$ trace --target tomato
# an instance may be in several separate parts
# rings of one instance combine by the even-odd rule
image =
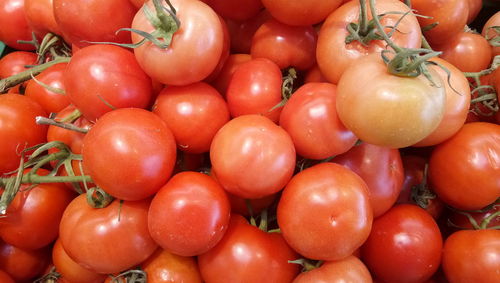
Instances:
[[[0,145],[0,174],[9,172],[19,167],[20,158],[20,154],[24,149],[46,141],[47,126],[41,125],[35,124],[35,116],[46,116],[46,114],[40,105],[31,99],[22,95],[16,94],[4,94],[0,96],[0,136],[2,137]]]
[[[29,25],[35,33],[38,36],[42,38],[48,33],[61,34],[61,30],[57,23],[55,19],[53,5],[53,0],[24,0],[25,6],[26,19]]]
[[[2,242],[0,245],[0,268],[6,272],[17,282],[27,281],[38,276],[42,273],[49,262],[49,251],[47,248],[32,250],[22,249]]]
[[[281,113],[279,123],[291,136],[298,154],[306,158],[315,159],[324,159],[347,151],[357,142],[357,137],[342,124],[337,114],[336,105],[337,89],[335,85],[328,83],[308,83],[297,89],[285,105]]]
[[[133,4],[128,0],[109,0],[104,2],[99,0],[53,0],[53,9],[55,19],[66,41],[79,47],[87,46],[92,42],[102,42],[131,43],[130,32],[116,32],[121,28],[130,28],[134,16],[137,10]],[[113,10],[112,18],[108,13]],[[89,29],[89,24],[93,26]]]
[[[6,272],[2,270],[0,270],[0,282],[9,283],[15,283],[15,282],[11,276]]]
[[[56,93],[46,88],[38,82],[40,82],[56,89],[64,90],[63,77],[65,69],[67,65],[66,63],[61,63],[50,67],[39,74],[36,78],[37,81],[31,79],[26,86],[25,95],[33,99],[41,105],[47,113],[58,113],[71,103],[67,95],[63,93]]]
[[[429,170],[429,180],[433,188],[441,200],[452,207],[463,210],[478,210],[494,202],[500,195],[500,155],[500,125],[481,122],[465,124],[459,132],[451,138],[435,147],[430,159]]]
[[[463,72],[478,72],[489,67],[492,57],[492,48],[486,39],[479,34],[468,32],[461,32],[453,37],[448,38],[445,43],[438,45],[433,45],[435,50],[444,52],[439,56],[453,65]]]
[[[102,283],[106,276],[106,275],[97,273],[84,268],[81,266],[68,256],[62,245],[60,240],[57,240],[54,245],[52,251],[52,259],[57,272],[61,275],[61,279],[69,282],[76,283]]]
[[[147,273],[148,282],[156,283],[167,282],[201,283],[202,281],[201,275],[195,258],[191,257],[184,257],[173,254],[158,248],[154,254],[141,264],[142,269]]]
[[[439,64],[448,71],[443,70],[440,66],[429,65],[440,77],[446,93],[445,111],[442,119],[437,128],[430,134],[422,140],[413,145],[416,146],[427,146],[439,144],[454,135],[464,124],[469,111],[471,97],[469,84],[467,79],[461,71],[453,65],[443,59],[437,58],[433,58],[429,61]],[[450,74],[449,81],[447,71]]]
[[[264,6],[271,14],[275,18],[281,22],[289,25],[304,26],[316,24],[322,21],[332,12],[342,4],[341,0],[292,0],[261,0]]]
[[[253,37],[251,47],[251,54],[253,58],[267,58],[277,64],[280,69],[289,67],[293,67],[299,70],[305,70],[313,66],[316,60],[315,56],[317,36],[316,32],[312,26],[292,26],[285,24],[273,19],[270,19],[263,23],[256,31]]]
[[[235,195],[246,198],[260,198],[280,191],[291,178],[294,170],[296,157],[293,143],[289,135],[281,128],[265,117],[257,115],[243,115],[230,121],[220,129],[213,139],[210,150],[210,157],[212,165],[212,172],[224,189]]]
[[[142,70],[135,59],[132,53],[120,47],[109,45],[93,45],[81,49],[73,56],[65,71],[63,81],[68,96],[71,101],[81,112],[87,119],[94,122],[105,113],[117,108],[134,107],[141,108],[145,108],[150,105],[152,93],[152,85],[151,80]]]
[[[32,39],[31,30],[26,19],[25,4],[25,0],[5,0],[0,2],[0,26],[4,27],[0,31],[0,41],[3,41],[7,45],[17,50],[34,50],[35,46],[30,44],[18,43],[18,40],[31,41]]]
[[[214,179],[202,173],[194,172],[182,172],[172,177],[167,184],[160,189],[153,199],[148,214],[148,224],[150,233],[153,239],[164,249],[175,254],[183,256],[195,256],[206,252],[215,246],[223,236],[229,223],[230,213],[230,204],[224,190]]]
[[[127,200],[138,200],[146,198],[157,192],[168,180],[175,164],[176,154],[174,137],[164,121],[156,115],[146,110],[134,108],[124,108],[112,111],[101,117],[85,136],[83,141],[82,150],[84,168],[96,184],[108,193],[120,199]]]
[[[60,241],[67,254],[78,264],[85,268],[98,273],[112,273],[119,272],[135,266],[145,260],[156,250],[157,246],[149,234],[147,226],[147,214],[150,201],[146,200],[132,202],[116,200],[106,207],[97,209],[89,206],[85,195],[80,195],[69,204],[64,213],[60,225]]]
[[[468,0],[434,0],[430,3],[426,0],[413,0],[411,3],[413,9],[419,14],[427,17],[417,17],[420,25],[424,31],[423,33],[426,38],[431,44],[444,43],[461,32],[466,24],[469,15]],[[437,23],[437,25],[431,29],[426,31],[429,26]]]
[[[441,259],[442,240],[439,228],[432,216],[419,207],[414,205],[403,204],[395,206],[383,215],[374,220],[372,230],[367,240],[364,244],[361,249],[362,260],[369,268],[373,276],[387,282],[423,282],[431,277],[439,267]]]
[[[265,58],[257,58],[241,64],[235,71],[229,83],[227,90],[226,97],[229,109],[232,117],[236,117],[248,114],[260,114],[270,119],[275,122],[278,122],[281,110],[280,107],[272,109],[282,101],[282,77],[280,69],[275,63]]]
[[[4,56],[0,59],[0,78],[6,78],[27,70],[26,66],[33,65],[37,64],[37,56],[35,53],[23,51],[14,51]],[[11,93],[22,93],[21,86],[25,87],[26,83],[22,83],[10,88],[8,92]]]
[[[172,0],[171,2],[177,12],[177,16],[181,24],[179,28],[173,35],[172,41],[167,49],[161,49],[149,41],[133,50],[137,60],[146,73],[153,79],[168,85],[185,85],[200,81],[209,76],[218,64],[223,50],[223,40],[224,34],[219,17],[209,6],[200,1],[190,1]],[[132,28],[150,33],[155,30],[144,13],[143,8],[136,15],[132,23]],[[136,43],[144,39],[139,35],[132,33],[132,43]],[[153,11],[152,1],[147,1],[148,6]]]
[[[396,201],[402,188],[404,178],[402,162],[400,154],[398,150],[377,146],[362,142],[359,146],[355,146],[345,153],[335,157],[332,162],[338,163],[347,167],[357,174],[368,184],[369,196],[374,218],[380,216],[392,207]]]
[[[236,70],[241,64],[251,60],[251,56],[248,54],[230,54],[216,78],[209,83],[218,90],[221,95],[225,96],[232,76]]]
[[[481,10],[483,5],[483,1],[481,0],[468,0],[468,12],[467,22],[465,23],[469,24],[473,22],[476,18]]]
[[[340,119],[348,129],[352,131],[362,141],[376,145],[394,148],[400,148],[412,145],[426,137],[435,130],[441,121],[444,113],[446,96],[442,81],[435,73],[429,70],[438,86],[432,86],[426,77],[422,75],[415,77],[401,77],[390,74],[387,70],[387,66],[382,60],[379,54],[372,54],[359,59],[357,64],[351,65],[343,74],[338,84],[337,111]]]
[[[495,31],[492,27],[495,26],[500,26],[500,11],[490,17],[484,25],[482,29],[481,35],[487,39],[488,40],[490,40],[496,37],[500,37],[500,34],[496,32]],[[500,46],[492,46],[492,55],[495,56],[500,55]]]
[[[214,11],[224,18],[233,20],[242,21],[255,17],[260,11],[263,6],[260,0],[234,0],[230,1],[222,0],[201,0],[214,9]]]
[[[290,263],[287,261],[297,259],[298,255],[287,245],[282,236],[278,233],[267,233],[254,226],[249,225],[245,219],[239,215],[235,214],[231,216],[229,227],[221,241],[212,249],[198,257],[198,262],[203,279],[206,283],[231,282],[240,282],[244,283],[248,282],[291,282],[299,271],[299,265]]]
[[[190,85],[182,86],[170,86],[163,89],[158,96],[153,107],[153,112],[163,119],[173,134],[178,147],[182,151],[193,153],[202,153],[208,151],[213,138],[216,133],[230,118],[227,104],[221,95],[214,88],[207,84],[202,82],[198,82]]]
[[[302,273],[294,279],[293,283],[325,282],[347,282],[370,283],[373,281],[369,271],[362,261],[354,256],[349,256],[345,258],[337,261],[329,261],[324,263],[318,268]]]
[[[471,231],[465,230],[456,232],[447,238],[444,245],[443,252],[442,266],[447,279],[451,282],[498,282],[500,279],[500,274],[497,269],[500,265],[500,260],[498,256],[500,253],[500,230],[483,230]]]
[[[363,244],[369,235],[372,223],[373,214],[369,199],[368,187],[360,177],[350,170],[338,164],[330,163],[322,163],[304,170],[293,177],[283,191],[277,210],[277,217],[279,226],[287,243],[296,251],[307,258],[321,260],[340,260],[350,255]]]
[[[226,19],[227,26],[230,34],[230,41],[231,49],[232,53],[250,53],[250,50],[253,36],[257,29],[265,22],[269,19],[271,19],[271,16],[267,10],[262,10],[258,15],[254,17],[244,21],[235,21],[228,19]]]
[[[346,38],[349,34],[346,28],[350,23],[357,23],[359,18],[359,1],[350,1],[340,7],[330,14],[320,28],[317,45],[316,56],[317,62],[320,69],[324,76],[331,82],[337,84],[343,72],[357,59],[372,53],[378,53],[388,47],[385,41],[377,40],[370,41],[367,46],[363,46],[359,41],[353,41],[346,44]],[[391,38],[398,46],[409,48],[420,48],[421,44],[421,34],[418,22],[414,15],[408,14],[401,20]],[[378,14],[389,13],[380,19],[383,26],[394,26],[402,16],[401,13],[408,12],[408,7],[397,0],[378,0],[376,3],[376,10]],[[363,79],[357,79],[357,81],[363,81]],[[370,13],[368,13],[370,20],[371,18]]]

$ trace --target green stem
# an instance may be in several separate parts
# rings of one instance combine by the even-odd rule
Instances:
[[[368,31],[368,17],[366,9],[366,0],[359,0],[360,6],[360,10],[359,29],[359,33],[364,36],[365,35],[367,35]]]
[[[86,198],[87,196],[87,202],[91,207],[98,208],[103,208],[107,206],[114,200],[113,197],[100,188],[96,187],[92,187],[94,188],[87,189]]]
[[[267,209],[266,209],[261,212],[261,217],[260,221],[259,226],[258,228],[263,231],[266,232],[268,231],[268,214]]]
[[[380,22],[376,12],[376,5],[375,0],[369,0],[370,6],[370,10],[372,14],[373,20],[380,32],[380,34],[389,46],[396,52],[402,52],[404,49],[400,47],[395,44],[389,37],[385,32],[384,28]]]
[[[406,0],[404,1],[407,6],[411,8],[412,4],[411,5],[411,0]]]
[[[41,116],[37,116],[36,119],[36,123],[40,125],[51,125],[74,131],[81,133],[86,133],[90,130],[89,129],[83,128],[73,125],[75,124],[60,122],[53,120],[55,119],[51,119]]]
[[[480,225],[480,229],[485,229],[489,228],[491,229],[493,227],[488,227],[491,221],[497,217],[499,217],[500,215],[500,210],[499,210],[489,216],[482,221]]]
[[[21,179],[21,184],[29,184],[34,183],[32,184],[51,183],[58,183],[79,182],[93,182],[90,176],[86,175],[80,176],[43,176],[35,174],[24,174]],[[0,178],[0,187],[4,186],[11,180],[16,178],[14,177],[10,177],[8,178]]]

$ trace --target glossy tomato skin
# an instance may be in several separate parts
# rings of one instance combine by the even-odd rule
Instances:
[[[373,210],[373,214],[374,218],[380,216],[392,207],[396,201],[402,188],[404,177],[401,156],[398,150],[373,145],[366,143],[362,143],[359,145],[355,146],[345,153],[335,157],[332,162],[338,163],[350,169],[360,176],[365,181],[368,186],[371,206]]]
[[[447,141],[435,147],[431,155],[429,167],[429,177],[430,183],[437,194],[445,203],[455,208],[463,210],[478,210],[494,202],[500,195],[500,158],[500,125],[478,122],[465,124],[459,132]]]
[[[207,5],[201,1],[190,1],[172,0],[172,5],[176,8],[178,18],[181,23],[180,27],[174,34],[170,46],[165,49],[160,49],[151,43],[147,42],[134,50],[137,61],[148,75],[155,80],[167,85],[185,85],[200,81],[209,76],[218,64],[223,50],[223,29],[218,15]],[[135,16],[131,27],[149,33],[156,30],[149,22],[141,8]],[[142,40],[141,36],[132,33],[132,41],[136,43]],[[145,3],[153,12],[154,10],[151,0]]]
[[[324,263],[318,268],[300,274],[294,279],[293,283],[325,282],[334,283],[350,282],[367,283],[372,283],[372,278],[369,271],[363,262],[358,258],[352,255],[337,261],[328,261]]]
[[[342,124],[337,114],[336,105],[337,89],[335,85],[328,83],[308,83],[297,89],[285,105],[281,113],[279,123],[291,136],[298,154],[303,157],[313,159],[323,159],[346,152],[356,143],[357,137]]]
[[[207,283],[230,282],[240,282],[244,283],[257,282],[291,282],[299,271],[299,265],[290,263],[287,261],[298,259],[299,255],[294,252],[286,243],[280,233],[267,233],[249,224],[241,215],[233,214],[228,229],[219,244],[206,253],[199,256],[198,261],[203,280]]]
[[[208,152],[213,138],[216,133],[230,118],[227,104],[218,91],[206,83],[200,82],[185,86],[170,86],[163,89],[158,96],[153,107],[153,112],[163,119],[171,130],[175,138],[178,148],[182,151],[190,153],[201,153]]]
[[[441,121],[444,113],[446,96],[444,88],[432,86],[425,76],[421,75],[413,78],[396,76],[389,73],[386,65],[378,54],[372,54],[359,59],[357,64],[351,65],[343,74],[338,84],[337,109],[340,120],[360,139],[371,144],[393,148],[400,148],[412,145],[423,139],[435,130]],[[434,80],[439,86],[443,84],[438,76],[430,70]]]
[[[240,64],[251,60],[251,54],[237,54],[230,54],[221,70],[218,74],[216,78],[209,83],[216,88],[221,95],[225,97],[229,83],[234,73]]]
[[[31,80],[26,84],[25,95],[38,102],[44,109],[48,113],[58,113],[70,104],[70,101],[67,95],[63,93],[56,93],[49,90],[36,81],[35,80]],[[68,63],[61,63],[50,67],[45,70],[36,77],[36,80],[49,86],[64,91],[63,77],[67,64]]]
[[[42,38],[49,32],[60,35],[62,34],[60,29],[55,19],[53,5],[53,0],[24,0],[25,6],[26,19],[29,25],[35,33],[38,36]]]
[[[35,65],[37,61],[37,56],[35,53],[26,51],[14,51],[8,54],[7,54],[0,59],[0,78],[6,78],[19,73],[27,70],[26,65]]]
[[[157,283],[179,282],[190,283],[201,283],[202,281],[201,275],[195,257],[185,257],[176,255],[159,248],[154,254],[141,264],[142,269],[147,273],[148,282]]]
[[[291,26],[280,22],[274,19],[269,19],[258,28],[253,36],[251,48],[250,52],[253,58],[267,58],[277,64],[280,69],[284,69],[288,67],[293,67],[299,70],[306,70],[315,64],[316,60],[315,56],[316,52],[317,33],[312,26]]]
[[[385,42],[379,40],[371,41],[366,47],[357,41],[353,41],[347,44],[345,43],[348,32],[346,28],[350,23],[357,23],[359,18],[359,1],[350,1],[341,6],[329,15],[321,27],[319,33],[316,54],[317,63],[324,76],[332,83],[337,84],[343,72],[357,59],[372,53],[378,53],[387,48]],[[411,15],[405,15],[398,26],[398,31],[393,34],[391,38],[398,46],[410,48],[420,48],[421,44],[421,34],[418,22],[415,16]],[[397,0],[380,0],[376,2],[376,8],[377,14],[392,12],[400,12],[404,13],[408,11],[408,7]],[[394,26],[401,16],[401,14],[390,13],[381,19],[382,25],[389,26]]]
[[[22,95],[16,94],[4,94],[0,96],[0,136],[2,137],[0,147],[0,173],[7,173],[19,167],[20,158],[20,154],[23,149],[42,143],[46,141],[47,126],[41,125],[35,124],[35,116],[46,116],[45,112],[40,105],[31,99]]]
[[[374,221],[371,233],[367,240],[361,248],[361,253],[362,259],[371,271],[372,275],[386,282],[423,282],[428,279],[435,273],[439,266],[441,260],[442,240],[440,231],[438,226],[432,217],[424,210],[417,206],[406,204],[401,204],[393,207],[386,213]]]
[[[446,239],[443,251],[442,267],[445,274],[450,283],[473,282],[498,282],[500,279],[500,274],[497,269],[500,265],[500,260],[497,255],[500,253],[500,230],[466,230],[455,232]]]
[[[164,249],[175,254],[183,256],[195,256],[206,252],[215,246],[220,240],[228,227],[230,215],[230,204],[224,189],[212,178],[202,173],[194,172],[181,172],[171,178],[167,184],[160,189],[153,199],[148,214],[148,225],[150,233],[154,240]]]
[[[65,71],[63,82],[68,96],[71,101],[82,113],[87,119],[94,122],[105,113],[117,108],[133,107],[140,108],[145,108],[150,105],[152,94],[152,85],[151,80],[140,67],[131,52],[121,47],[110,45],[93,45],[81,49],[73,56]]]
[[[50,250],[47,248],[32,250],[22,249],[2,242],[0,245],[0,268],[6,272],[17,282],[22,282],[32,280],[42,274],[49,262],[49,254]]]
[[[367,185],[358,175],[341,165],[332,163],[321,163],[300,172],[291,179],[284,190],[278,205],[277,216],[279,226],[287,243],[296,251],[307,258],[321,260],[339,260],[350,255],[364,243],[370,233],[373,217],[373,212],[370,204]]]
[[[20,40],[31,41],[32,39],[31,30],[26,19],[25,4],[25,0],[5,0],[0,2],[0,26],[5,27],[0,30],[0,41],[3,41],[7,45],[17,50],[34,50],[36,46],[29,44],[21,44],[16,41]]]
[[[342,4],[342,0],[309,0],[305,1],[295,0],[261,0],[267,10],[269,10],[272,16],[281,22],[289,25],[300,26],[304,26],[316,24],[322,21],[333,11]]]
[[[296,154],[291,138],[284,130],[265,117],[258,115],[243,115],[232,120],[222,127],[213,139],[210,151],[210,158],[212,165],[212,172],[224,189],[235,195],[246,198],[260,198],[280,191],[291,178],[295,167]]]
[[[85,136],[83,141],[82,150],[84,168],[96,184],[111,195],[124,200],[138,200],[146,198],[157,192],[167,181],[172,173],[176,158],[175,139],[164,121],[156,115],[146,110],[134,108],[124,108],[112,111],[101,117]]]
[[[150,202],[148,199],[134,202],[115,200],[105,208],[96,209],[89,206],[85,195],[80,195],[69,204],[63,215],[60,226],[60,238],[63,248],[72,259],[83,267],[98,273],[117,273],[137,265],[146,260],[158,247],[149,234],[147,224],[147,215]]]

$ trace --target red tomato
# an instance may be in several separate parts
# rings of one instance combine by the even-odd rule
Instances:
[[[232,76],[238,67],[242,64],[251,60],[251,56],[248,54],[231,54],[227,59],[224,64],[221,70],[218,74],[216,78],[209,83],[218,90],[221,95],[225,96]]]
[[[29,25],[35,33],[38,36],[42,38],[48,33],[61,34],[61,30],[57,23],[55,19],[53,5],[53,0],[24,0],[25,6],[26,19]]]
[[[500,282],[500,273],[498,272],[500,264],[500,259],[498,256],[500,253],[500,230],[483,230],[471,231],[465,230],[456,232],[447,238],[444,245],[443,253],[442,266],[447,279],[452,283],[479,282]]]
[[[6,78],[27,70],[26,66],[33,65],[37,64],[37,56],[35,53],[23,51],[14,51],[4,56],[0,59],[0,79]],[[11,93],[22,93],[21,86],[25,87],[26,82],[10,88],[8,92]]]
[[[429,171],[429,180],[437,195],[447,204],[455,208],[465,210],[478,210],[494,202],[500,195],[500,150],[500,125],[480,122],[465,124],[459,132],[447,141],[436,146],[430,158]]]
[[[128,0],[138,9],[140,9],[144,4],[147,0]]]
[[[251,44],[253,36],[257,29],[266,21],[272,17],[267,10],[262,10],[258,15],[254,17],[244,21],[235,21],[228,19],[226,19],[227,26],[230,34],[231,45],[231,49],[232,53],[250,53]]]
[[[349,34],[346,28],[350,23],[357,23],[359,18],[359,1],[350,1],[340,7],[330,14],[320,28],[317,45],[316,57],[319,68],[325,77],[331,82],[337,84],[343,72],[357,59],[372,53],[378,53],[388,47],[385,41],[377,40],[369,42],[367,46],[363,46],[359,41],[353,41],[346,44],[346,38]],[[397,31],[392,35],[391,40],[395,42],[398,46],[409,48],[420,48],[421,44],[421,34],[418,22],[414,14],[405,15],[397,27]],[[376,3],[376,10],[378,14],[389,13],[380,19],[383,26],[394,26],[402,16],[401,13],[408,12],[408,7],[397,0],[378,0]],[[358,78],[355,82],[364,81]],[[357,89],[365,91],[362,87]],[[370,20],[371,18],[370,13],[368,13]]]
[[[157,283],[183,282],[184,283],[201,283],[202,281],[201,275],[195,258],[191,257],[184,257],[173,254],[158,248],[154,254],[141,264],[141,268],[147,273],[147,278],[148,282]]]
[[[490,17],[484,25],[481,33],[483,37],[484,37],[488,40],[490,40],[494,38],[499,38],[500,34],[495,31],[492,27],[496,26],[500,26],[500,11],[499,11]],[[500,55],[500,46],[492,46],[492,55],[495,56]]]
[[[282,98],[281,90],[282,88],[282,77],[280,69],[275,63],[265,58],[257,58],[241,64],[235,71],[229,83],[227,90],[226,97],[229,109],[232,117],[236,117],[248,114],[260,114],[270,119],[274,122],[278,122],[281,110],[280,107],[272,109],[281,102]]]
[[[95,0],[53,0],[53,9],[55,19],[66,41],[79,47],[89,46],[90,42],[102,42],[131,43],[130,32],[116,32],[121,28],[130,28],[132,21],[137,9],[129,0],[109,0],[105,1]],[[113,10],[112,17],[109,12]]]
[[[429,70],[434,80],[440,87],[432,86],[428,79],[422,75],[415,77],[402,77],[393,75],[388,72],[387,67],[379,54],[372,54],[359,59],[357,64],[351,65],[343,74],[338,84],[337,111],[340,119],[348,129],[352,131],[362,141],[376,145],[394,148],[400,148],[412,145],[426,137],[436,129],[441,121],[444,114],[446,96],[443,84],[437,74]]]
[[[150,233],[153,239],[164,249],[175,254],[183,256],[195,256],[206,252],[215,246],[223,236],[229,223],[230,213],[230,203],[222,187],[212,178],[202,173],[194,172],[182,172],[172,177],[167,184],[160,189],[153,199],[148,214],[148,224]]]
[[[40,105],[31,99],[22,95],[16,94],[4,94],[0,96],[0,136],[2,137],[0,145],[0,174],[9,172],[19,167],[20,158],[20,154],[24,149],[46,141],[47,126],[41,125],[35,124],[35,116],[46,116],[46,114]]]
[[[0,41],[3,41],[7,45],[18,50],[34,50],[35,46],[30,44],[18,43],[18,40],[31,41],[32,37],[31,30],[26,19],[25,4],[25,0],[5,0],[0,2],[0,24],[3,28],[0,29]]]
[[[333,11],[342,4],[342,0],[265,0],[261,0],[265,7],[271,14],[275,18],[281,22],[289,25],[304,26],[316,24],[322,21]]]
[[[299,265],[290,263],[287,261],[297,259],[299,256],[287,245],[282,236],[278,233],[267,233],[254,226],[249,225],[245,219],[239,215],[236,214],[231,217],[229,227],[221,241],[212,249],[206,253],[199,256],[198,261],[203,280],[207,283],[230,282],[239,282],[243,283],[258,282],[270,282],[283,283],[292,281],[299,271]]]
[[[63,77],[67,63],[61,63],[50,67],[35,77],[37,81],[33,80],[28,81],[26,86],[25,95],[31,98],[40,104],[47,113],[58,113],[71,103],[66,94],[56,93],[46,88],[37,82],[40,82],[54,88],[59,89],[64,91]]]
[[[204,79],[211,74],[218,64],[223,50],[223,40],[224,34],[219,17],[209,6],[200,1],[190,1],[172,0],[171,2],[177,12],[177,16],[181,24],[178,30],[174,34],[169,47],[165,49],[161,49],[149,41],[134,50],[137,61],[148,75],[155,80],[168,85],[185,85],[200,81]],[[136,15],[132,24],[132,28],[150,33],[155,30],[144,13],[143,8]],[[132,33],[132,41],[136,43],[143,40],[142,36]],[[151,11],[155,11],[151,0],[146,3]]]
[[[394,207],[373,222],[372,230],[369,237],[362,247],[361,252],[363,261],[371,271],[373,276],[387,282],[423,282],[431,277],[439,267],[441,259],[442,240],[440,231],[438,226],[432,217],[424,210],[417,206],[404,204]]]
[[[321,163],[302,171],[293,177],[284,190],[277,208],[277,217],[279,226],[287,243],[296,251],[307,258],[321,260],[340,260],[350,255],[363,244],[369,235],[372,223],[373,214],[369,199],[368,187],[360,177],[350,170],[338,164],[330,163]]]
[[[73,283],[102,283],[106,277],[106,275],[97,273],[84,268],[81,266],[68,256],[62,245],[60,240],[57,240],[54,245],[52,251],[52,260],[57,272],[61,275],[61,279]]]
[[[120,47],[111,45],[93,45],[81,49],[73,56],[64,73],[64,85],[68,96],[71,101],[82,113],[87,119],[94,122],[105,113],[117,108],[135,107],[140,108],[145,108],[150,105],[152,93],[152,85],[151,80],[142,70],[135,59],[132,53]]]
[[[397,149],[391,149],[377,146],[362,142],[359,146],[355,146],[345,153],[335,157],[332,162],[338,163],[347,167],[357,174],[368,184],[369,196],[374,218],[378,217],[390,209],[396,201],[401,191],[404,179],[403,168],[400,154]]]
[[[146,200],[132,202],[116,200],[106,207],[97,209],[89,206],[85,195],[80,195],[69,204],[63,215],[60,225],[60,241],[67,254],[78,264],[85,268],[98,273],[116,273],[134,267],[146,259],[156,250],[157,246],[149,234],[147,226],[147,214],[150,201]]]
[[[176,154],[174,137],[164,121],[154,114],[143,109],[131,108],[125,108],[112,111],[101,117],[85,136],[83,141],[82,152],[85,170],[96,184],[111,195],[123,200],[138,200],[146,198],[157,192],[168,180],[175,164]]]
[[[32,250],[22,249],[2,242],[0,245],[0,268],[6,272],[17,282],[29,281],[42,274],[42,273],[49,262],[49,251],[47,248]]]
[[[262,5],[261,0],[234,0],[230,1],[222,0],[202,0],[215,10],[218,14],[224,18],[239,21],[243,21],[254,17],[261,11]]]
[[[280,69],[284,69],[288,67],[293,67],[299,70],[305,70],[313,66],[315,63],[317,35],[316,32],[312,26],[292,26],[281,23],[274,19],[269,19],[260,26],[256,31],[252,39],[251,52],[252,58],[267,58],[277,64]]]
[[[7,283],[15,283],[15,282],[11,276],[6,272],[2,270],[0,270],[0,282]]]
[[[206,83],[199,82],[190,85],[182,86],[170,86],[163,89],[158,96],[153,107],[153,113],[157,114],[167,125],[174,135],[177,146],[180,150],[190,153],[199,153],[208,152],[210,145],[215,134],[222,126],[228,122],[230,118],[227,104],[218,91]]]
[[[354,256],[349,256],[337,261],[329,261],[324,263],[318,268],[302,273],[294,279],[293,283],[327,282],[335,283],[346,282],[369,283],[373,282],[369,271],[362,261]]]
[[[210,157],[212,165],[212,172],[224,189],[235,195],[246,198],[260,198],[280,191],[291,178],[295,167],[295,150],[290,136],[281,128],[265,117],[257,115],[244,115],[232,120],[222,127],[213,139],[210,151]]]
[[[357,142],[357,137],[342,124],[337,114],[336,105],[337,89],[335,85],[328,83],[309,83],[300,87],[287,102],[282,110],[279,123],[291,136],[298,154],[306,158],[313,159],[324,159],[347,151]]]

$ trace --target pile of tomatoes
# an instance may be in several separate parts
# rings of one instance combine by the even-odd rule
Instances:
[[[298,282],[500,282],[500,69],[500,14],[498,1],[464,0],[351,0],[0,0],[0,38],[7,46],[0,63],[0,282]]]

